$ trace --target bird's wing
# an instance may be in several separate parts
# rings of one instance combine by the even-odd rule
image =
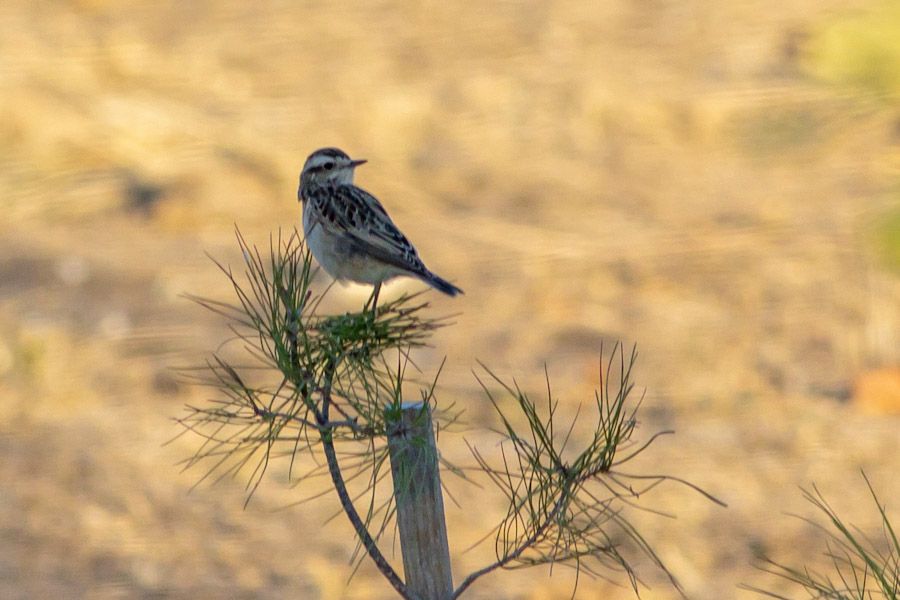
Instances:
[[[324,204],[320,213],[323,226],[329,227],[342,235],[360,252],[400,269],[417,273],[427,272],[415,248],[393,222],[377,198],[360,188],[350,185],[342,185],[333,189],[334,201]]]

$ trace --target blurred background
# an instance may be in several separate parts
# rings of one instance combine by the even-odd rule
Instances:
[[[787,513],[813,516],[798,487],[815,483],[843,516],[867,530],[879,522],[859,472],[864,469],[897,521],[900,516],[900,118],[900,4],[849,0],[640,0],[491,2],[152,2],[4,0],[0,10],[0,598],[392,598],[391,589],[367,562],[349,584],[352,531],[331,497],[291,507],[303,495],[275,468],[247,507],[241,478],[191,489],[205,471],[178,468],[200,445],[197,437],[173,438],[184,404],[205,402],[212,392],[185,383],[172,368],[201,364],[229,334],[221,320],[182,297],[186,293],[231,300],[229,284],[206,255],[238,267],[235,223],[250,242],[267,246],[270,233],[298,225],[297,176],[308,153],[328,144],[369,160],[356,181],[379,197],[434,270],[466,290],[457,300],[429,293],[435,313],[457,316],[416,359],[427,376],[447,357],[437,399],[466,409],[466,438],[477,443],[492,414],[471,373],[476,357],[540,397],[545,364],[566,413],[593,399],[602,342],[638,344],[637,383],[646,389],[639,434],[674,428],[632,471],[675,474],[699,485],[730,504],[726,510],[681,487],[664,485],[646,498],[648,506],[677,515],[676,520],[636,511],[631,518],[693,599],[751,598],[740,583],[791,591],[751,566],[756,555],[827,568],[815,529]],[[462,504],[447,507],[456,579],[492,560],[492,543],[462,552],[504,514],[504,500],[451,483]],[[492,575],[472,587],[469,598],[569,598],[574,574],[558,567]],[[581,577],[576,598],[632,598],[628,586]],[[369,295],[367,287],[332,288],[327,311],[356,310]],[[647,598],[677,598],[662,573],[638,560]],[[462,435],[440,439],[447,456],[465,457]],[[423,286],[400,280],[383,291],[394,296]]]

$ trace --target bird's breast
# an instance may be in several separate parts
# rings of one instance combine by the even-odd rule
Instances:
[[[307,203],[303,213],[304,233],[307,245],[317,262],[329,275],[338,280],[347,280],[359,283],[375,284],[393,278],[403,273],[395,267],[387,264],[358,251],[347,236],[343,235],[324,223],[311,208],[311,203]]]

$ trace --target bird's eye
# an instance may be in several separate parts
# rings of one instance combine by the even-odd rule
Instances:
[[[334,162],[329,161],[329,162],[324,163],[323,167],[325,168],[323,169],[329,170],[333,169],[335,165]]]

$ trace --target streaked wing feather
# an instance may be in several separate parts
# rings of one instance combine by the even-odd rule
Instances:
[[[422,273],[426,270],[414,247],[393,222],[377,198],[360,188],[348,185],[341,185],[332,190],[334,201],[321,204],[322,225],[346,237],[358,251],[403,270]]]

